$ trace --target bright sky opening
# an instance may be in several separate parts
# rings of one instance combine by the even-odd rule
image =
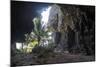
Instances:
[[[41,13],[42,17],[43,26],[44,24],[45,26],[48,22],[49,15],[51,7],[49,6],[46,10]]]

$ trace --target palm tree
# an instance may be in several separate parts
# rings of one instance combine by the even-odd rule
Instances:
[[[47,32],[49,31],[45,31],[42,27],[41,20],[39,17],[37,17],[33,19],[34,28],[34,32],[37,37],[38,42],[38,46],[39,45],[42,38],[44,37],[48,37],[48,36]]]

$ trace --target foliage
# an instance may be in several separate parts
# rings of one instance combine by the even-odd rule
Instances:
[[[36,46],[32,51],[34,56],[35,54],[37,57],[38,58],[46,58],[50,56],[52,55],[50,54],[54,52],[52,51],[54,50],[50,49],[40,46]]]
[[[47,31],[44,31],[43,27],[42,29],[41,19],[39,18],[34,18],[33,20],[34,28],[34,32],[37,37],[38,41],[38,46],[40,44],[41,38],[46,37],[44,36],[49,36],[47,35]]]
[[[41,45],[41,41],[44,39],[48,38],[49,37],[48,33],[48,29],[47,31],[45,30],[44,29],[41,23],[41,18],[37,17],[33,19],[33,22],[34,28],[30,34],[25,34],[26,39],[25,37],[25,39],[27,44],[27,49],[26,47],[27,51],[26,49],[27,52],[32,52],[32,49],[36,47],[37,46]]]
[[[33,41],[29,43],[27,48],[27,52],[32,52],[32,50],[38,43],[38,41],[37,40],[33,40]]]

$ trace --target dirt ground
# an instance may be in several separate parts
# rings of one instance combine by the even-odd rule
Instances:
[[[24,66],[35,65],[48,64],[52,64],[63,63],[67,63],[78,62],[82,62],[95,61],[95,56],[86,56],[78,54],[77,55],[66,53],[58,53],[55,55],[49,56],[45,58],[38,58],[34,56],[33,58],[33,54],[20,54],[11,58],[11,65],[14,66]]]

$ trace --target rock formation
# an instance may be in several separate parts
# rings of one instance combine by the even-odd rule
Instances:
[[[77,53],[77,52],[89,54],[94,54],[95,50],[94,41],[95,43],[94,38],[95,38],[94,34],[95,36],[94,31],[95,33],[94,23],[91,19],[87,18],[87,16],[86,12],[82,11],[80,7],[76,6],[69,5],[67,6],[63,5],[59,5],[55,4],[56,5],[52,5],[52,7],[50,11],[50,14],[48,24],[48,28],[55,33],[53,33],[54,42],[56,46],[55,50],[56,49],[57,51],[61,50],[59,51],[64,51],[66,50],[73,53]]]

